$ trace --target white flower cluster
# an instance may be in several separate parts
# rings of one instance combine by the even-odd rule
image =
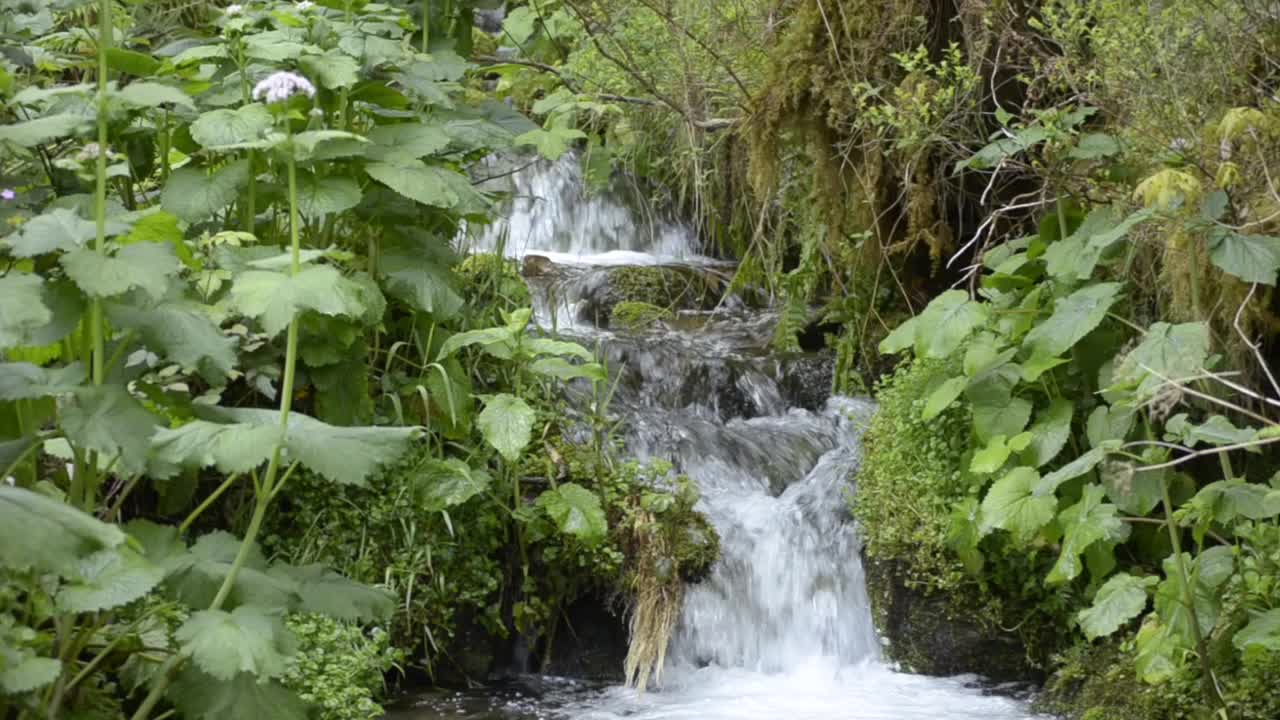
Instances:
[[[229,4],[224,10],[224,14],[228,16],[235,16],[241,14],[243,10],[243,5],[239,4]]]
[[[315,94],[316,90],[313,84],[304,77],[292,72],[281,71],[274,73],[258,83],[253,89],[252,96],[256,101],[264,99],[268,102],[282,102],[292,95],[300,92],[312,98]]]
[[[311,0],[301,0],[296,3],[296,7],[299,11],[304,12],[310,9],[314,6],[314,2]]]

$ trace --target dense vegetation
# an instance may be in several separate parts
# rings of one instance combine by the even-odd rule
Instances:
[[[517,148],[556,160],[576,148],[588,181],[599,188],[619,169],[696,224],[711,251],[740,262],[731,286],[779,310],[775,345],[793,350],[817,334],[838,358],[834,391],[875,393],[879,401],[852,503],[873,561],[896,564],[910,586],[1017,635],[1063,711],[1107,717],[1275,718],[1280,667],[1280,553],[1275,292],[1280,256],[1280,16],[1271,0],[995,0],[957,3],[920,0],[533,0],[509,3],[494,27],[484,1],[202,4],[0,0],[0,480],[0,716],[304,718],[309,704],[331,719],[374,715],[385,671],[403,666],[441,683],[487,674],[495,660],[488,641],[524,644],[546,663],[565,608],[580,597],[624,597],[639,637],[626,673],[641,685],[658,657],[682,583],[715,560],[714,533],[693,509],[697,491],[663,467],[627,463],[612,435],[608,373],[589,350],[529,328],[529,295],[512,264],[494,256],[455,257],[458,230],[492,218],[495,199],[476,189],[491,154]],[[618,327],[649,325],[706,289],[634,276],[607,311]]]

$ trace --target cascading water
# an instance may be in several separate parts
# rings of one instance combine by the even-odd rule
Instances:
[[[810,720],[1023,719],[1031,716],[1021,701],[981,692],[971,678],[936,679],[895,672],[882,661],[864,584],[857,529],[847,511],[846,496],[860,460],[859,434],[874,407],[868,400],[832,398],[821,404],[813,399],[813,378],[799,370],[813,365],[769,354],[770,315],[722,309],[683,329],[648,330],[638,335],[597,329],[585,323],[567,323],[567,333],[594,347],[599,342],[625,381],[615,406],[626,419],[628,450],[641,458],[667,458],[701,488],[700,506],[721,534],[722,557],[708,579],[688,589],[661,688],[642,694],[622,686],[589,693],[553,692],[554,702],[504,701],[483,717],[668,720],[766,719]],[[477,244],[493,249],[503,237],[512,257],[548,256],[552,262],[587,269],[618,261],[622,249],[631,263],[705,263],[691,232],[674,223],[649,221],[609,196],[585,197],[573,157],[555,165],[539,164],[510,180],[517,195],[509,218],[486,230]],[[530,280],[543,306],[535,315],[543,323],[573,308],[585,286],[581,272],[565,285],[561,274],[542,274]],[[563,283],[558,293],[547,292],[547,283]]]

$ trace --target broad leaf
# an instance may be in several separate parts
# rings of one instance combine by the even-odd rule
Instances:
[[[114,459],[114,470],[126,476],[145,471],[151,436],[159,429],[158,419],[145,408],[120,384],[80,388],[74,395],[74,402],[67,405],[62,412],[63,429],[68,440],[80,451],[96,450],[105,458]]]
[[[188,468],[214,467],[223,474],[246,473],[269,460],[280,434],[279,428],[265,425],[226,424],[194,420],[175,428],[162,428],[152,437],[153,456],[163,467]]]
[[[917,328],[919,324],[919,317],[917,316],[904,321],[891,331],[889,335],[879,344],[878,351],[883,354],[896,354],[915,345]]]
[[[323,215],[341,213],[358,205],[362,196],[359,186],[352,178],[340,175],[319,177],[311,173],[300,173],[298,179],[298,210],[305,216],[317,220]]]
[[[1017,467],[992,485],[981,505],[980,530],[984,535],[997,528],[1007,530],[1023,541],[1030,539],[1054,519],[1057,508],[1057,499],[1051,495],[1037,495],[1032,492],[1040,480],[1039,474],[1029,467]]]
[[[84,559],[80,564],[78,576],[61,586],[56,597],[56,604],[61,611],[72,613],[96,612],[123,606],[146,595],[164,579],[165,571],[129,547],[123,546],[100,551]]]
[[[224,531],[216,531],[200,537],[188,551],[167,563],[175,571],[165,583],[171,597],[191,607],[208,607],[228,575],[241,547],[241,540]],[[224,606],[229,609],[248,604],[273,609],[286,609],[296,604],[296,584],[286,578],[273,577],[267,573],[268,565],[260,550],[256,546],[251,546]]]
[[[249,673],[261,680],[282,675],[286,668],[286,655],[282,650],[288,643],[288,631],[278,617],[269,616],[260,609],[250,606],[241,606],[230,612],[219,610],[206,610],[195,612],[175,633],[181,652],[191,657],[196,666],[216,680],[230,681],[240,673]]]
[[[161,206],[168,212],[190,223],[196,223],[207,219],[235,202],[243,188],[247,186],[250,175],[248,160],[239,160],[222,167],[209,176],[202,167],[187,166],[174,171],[166,183],[161,196]]]
[[[1044,495],[1052,495],[1062,483],[1074,479],[1091,471],[1106,457],[1107,453],[1115,449],[1117,444],[1112,442],[1092,449],[1074,459],[1062,467],[1044,476],[1036,487],[1037,494]]]
[[[377,162],[366,165],[365,169],[369,176],[407,198],[428,206],[450,209],[455,207],[463,200],[456,191],[456,186],[448,176],[457,174],[445,168],[417,162],[395,164]]]
[[[984,304],[971,300],[965,291],[952,290],[943,293],[933,300],[919,317],[915,329],[915,344],[916,354],[921,357],[940,358],[946,357],[957,350],[961,344],[974,330],[985,322],[987,317],[987,308]]]
[[[530,441],[535,415],[534,411],[524,400],[508,394],[500,394],[485,398],[485,407],[477,418],[478,426],[486,441],[500,453],[509,462],[516,462]]]
[[[54,208],[28,221],[21,227],[21,231],[7,240],[15,257],[26,258],[57,251],[67,252],[80,248],[96,237],[96,224],[80,217],[74,210],[66,208]]]
[[[572,357],[590,362],[595,359],[593,353],[578,343],[557,340],[546,338],[535,337],[524,339],[522,345],[524,350],[533,355],[552,355]]]
[[[515,334],[509,327],[495,327],[458,333],[451,336],[443,343],[438,355],[438,359],[446,358],[463,348],[473,345],[481,345],[487,353],[501,359],[511,359],[516,339]]]
[[[1273,609],[1254,616],[1247,625],[1235,634],[1233,638],[1233,645],[1242,652],[1247,653],[1260,651],[1280,652],[1280,609]]]
[[[179,88],[156,82],[141,81],[131,83],[116,93],[116,97],[126,105],[137,109],[157,108],[167,104],[191,110],[195,110],[195,104],[192,98]]]
[[[598,497],[588,490],[574,483],[563,483],[554,489],[546,491],[540,495],[537,502],[553,520],[560,532],[574,537],[586,543],[595,543],[603,540],[608,530],[607,521]]]
[[[561,357],[542,357],[530,364],[529,368],[532,372],[566,381],[579,378],[585,378],[595,381],[604,381],[608,379],[606,370],[601,364],[593,362],[575,364]]]
[[[1118,283],[1099,283],[1086,286],[1067,297],[1057,301],[1052,316],[1034,327],[1024,340],[1023,345],[1033,359],[1043,359],[1056,358],[1071,348],[1099,325],[1117,299],[1122,286]],[[1035,380],[1034,376],[1026,380]]]
[[[1280,237],[1257,235],[1244,235],[1222,228],[1216,228],[1209,235],[1210,260],[1223,271],[1248,283],[1258,283],[1275,286],[1280,265]]]
[[[258,320],[267,334],[272,338],[288,327],[298,314],[308,310],[331,316],[362,317],[366,309],[361,300],[364,294],[360,287],[330,265],[305,267],[296,275],[266,271],[245,271],[236,276],[231,292],[231,304],[234,309],[244,315]]]
[[[1047,578],[1048,583],[1062,583],[1075,579],[1083,569],[1080,557],[1100,542],[1110,547],[1129,539],[1130,528],[1118,515],[1116,506],[1102,502],[1105,495],[1103,488],[1097,485],[1087,485],[1080,501],[1060,512],[1059,521],[1065,531],[1059,558]]]
[[[271,568],[270,575],[287,579],[295,585],[298,601],[294,608],[296,612],[318,613],[342,620],[373,622],[384,622],[390,618],[397,605],[397,598],[385,590],[368,586],[349,579],[320,564],[313,564],[300,567],[278,564]]]
[[[68,393],[76,389],[84,382],[86,375],[84,367],[77,362],[63,367],[44,368],[28,363],[0,363],[0,401],[9,401],[40,398]]]
[[[114,326],[135,331],[148,348],[187,368],[196,369],[208,380],[217,382],[229,376],[235,369],[237,360],[235,339],[224,334],[201,306],[189,306],[173,301],[167,301],[156,306],[146,308],[116,303],[108,305],[108,316]]]
[[[418,159],[436,154],[446,149],[451,140],[442,125],[432,125],[417,123],[401,123],[397,124],[379,126],[370,131],[368,138],[373,144],[368,153],[374,160],[392,162],[408,159]]]
[[[1037,469],[1051,462],[1064,448],[1070,436],[1074,406],[1072,402],[1063,398],[1057,398],[1045,409],[1041,411],[1029,431],[1033,437],[1030,450],[1030,461]]]
[[[464,302],[453,287],[454,277],[450,269],[453,261],[447,242],[424,236],[387,242],[378,258],[378,268],[389,293],[419,310],[429,313],[438,320],[448,320],[461,309]]]
[[[88,296],[101,298],[117,296],[139,287],[156,300],[162,299],[166,293],[170,278],[178,273],[180,267],[171,245],[147,243],[136,243],[121,248],[114,257],[101,255],[87,248],[76,250],[61,257],[61,262],[68,275]]]
[[[1177,383],[1200,374],[1208,358],[1211,345],[1207,325],[1203,323],[1188,323],[1176,325],[1160,322],[1151,325],[1144,336],[1143,341],[1120,361],[1114,373],[1115,385],[1136,385],[1134,402],[1144,400],[1166,384],[1166,380]]]
[[[549,160],[554,161],[559,160],[573,145],[576,141],[587,137],[585,133],[578,129],[559,126],[554,126],[548,129],[536,129],[517,136],[513,141],[516,146],[531,146],[537,149],[538,153]]]
[[[27,343],[29,336],[53,320],[53,313],[45,304],[43,297],[44,284],[40,276],[19,272],[12,272],[0,277],[0,297],[4,298],[4,302],[0,304],[0,350],[6,349]]]
[[[273,118],[265,106],[257,102],[234,109],[219,109],[204,113],[190,125],[191,138],[207,149],[216,149],[222,146],[240,146],[261,141],[264,134],[273,127]]]
[[[1229,524],[1241,518],[1252,520],[1265,520],[1280,514],[1280,507],[1267,499],[1272,490],[1268,486],[1239,479],[1233,479],[1212,483],[1200,489],[1190,502],[1191,506],[1217,522]]]
[[[1149,589],[1158,583],[1158,577],[1135,577],[1124,572],[1111,577],[1099,590],[1091,607],[1078,613],[1077,618],[1084,633],[1091,639],[1095,639],[1112,635],[1123,625],[1141,614],[1147,605]]]
[[[181,712],[180,717],[190,720],[308,720],[307,706],[292,692],[274,680],[262,682],[253,674],[242,672],[229,681],[220,681],[203,672],[197,667],[189,666],[180,671],[167,694]]]
[[[80,570],[81,560],[92,553],[120,546],[127,538],[117,526],[107,524],[64,503],[46,496],[0,482],[0,565],[17,568],[32,567],[38,570],[59,573],[66,577],[76,577]]]
[[[0,692],[12,695],[28,693],[53,683],[61,675],[62,665],[58,659],[39,657],[27,651],[0,647]]]
[[[55,139],[74,134],[77,130],[90,124],[92,120],[90,116],[66,113],[52,115],[29,121],[0,125],[0,143],[9,142],[25,148],[32,148]]]
[[[415,500],[431,511],[438,511],[461,504],[486,491],[491,483],[491,477],[487,471],[472,468],[462,461],[454,458],[444,460],[430,459],[423,462],[411,476],[414,489]]]

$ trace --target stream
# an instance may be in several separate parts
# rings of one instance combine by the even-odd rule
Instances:
[[[443,693],[412,699],[389,713],[396,720],[543,720],[721,720],[1020,720],[1034,717],[1025,702],[993,690],[977,677],[933,678],[897,672],[885,660],[872,620],[862,568],[858,531],[847,510],[847,497],[860,460],[859,433],[875,407],[868,398],[827,398],[831,367],[820,358],[778,355],[769,350],[774,316],[729,301],[712,311],[687,312],[648,330],[628,332],[598,328],[587,310],[611,266],[678,264],[704,273],[732,273],[732,265],[702,256],[690,229],[638,207],[624,192],[586,194],[575,157],[568,155],[558,163],[538,163],[503,180],[513,198],[508,216],[470,239],[472,252],[502,250],[523,262],[535,299],[535,322],[601,351],[621,378],[612,411],[621,415],[628,452],[640,458],[666,458],[696,483],[703,494],[699,505],[721,534],[722,557],[707,580],[689,588],[660,686],[645,693],[560,678],[532,677],[481,692]]]

